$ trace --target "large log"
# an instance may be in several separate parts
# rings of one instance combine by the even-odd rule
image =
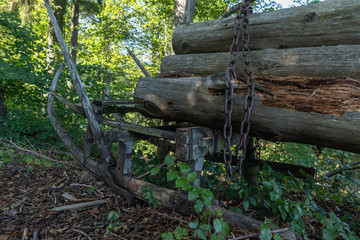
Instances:
[[[283,48],[312,47],[317,46],[329,46],[341,44],[360,44],[360,34],[359,30],[360,20],[360,1],[356,0],[327,0],[327,1],[311,5],[255,14],[250,17],[250,49]],[[233,37],[233,32],[234,18],[222,19],[182,25],[176,28],[173,34],[173,47],[175,54],[217,52],[224,52],[228,51]]]
[[[338,46],[318,47],[283,49],[270,49],[251,51],[251,64],[255,75],[260,76],[290,76],[288,75],[315,77],[347,77],[360,78],[360,45],[342,45]],[[208,75],[219,72],[224,72],[231,58],[230,52],[222,52],[219,53],[170,55],[164,58],[161,67],[161,72],[171,72],[173,71],[198,75]],[[245,74],[243,65],[244,60],[240,53],[237,59],[236,65],[236,69],[239,75]]]
[[[340,78],[330,79],[323,79],[279,77],[274,78],[264,78],[257,83],[273,92],[274,96],[257,91],[253,111],[251,117],[251,135],[274,141],[294,142],[310,144],[360,153],[360,129],[359,125],[360,117],[360,81],[353,79]],[[222,129],[224,122],[224,113],[223,74],[216,74],[208,77],[170,78],[141,78],[136,87],[134,97],[136,106],[144,114],[152,117],[178,121],[192,122],[204,126]],[[237,130],[243,117],[244,86],[240,85],[237,93],[234,97],[234,111],[232,115],[232,121],[235,132]]]

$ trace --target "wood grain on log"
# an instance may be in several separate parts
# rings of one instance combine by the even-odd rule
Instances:
[[[287,76],[291,75],[313,77],[347,77],[360,78],[360,45],[341,45],[337,46],[300,48],[284,49],[270,49],[251,51],[251,65],[256,76]],[[230,53],[226,52],[213,53],[173,55],[165,57],[160,68],[162,73],[171,72],[179,72],[198,75],[208,75],[219,72],[224,72],[231,58]],[[245,74],[244,69],[244,60],[240,53],[237,60],[236,70],[239,75]]]
[[[360,25],[360,17],[358,13],[360,10],[360,1],[356,0],[328,0],[326,1],[311,5],[254,14],[250,17],[250,49],[283,48],[311,47],[316,46],[329,46],[341,44],[360,44],[360,34],[358,26]],[[227,19],[214,20],[178,26],[173,33],[173,48],[176,54],[215,52],[224,52],[228,51],[233,37],[234,18],[225,18]]]
[[[287,78],[269,78],[267,87],[272,86],[276,97],[271,98],[263,93],[257,93],[251,119],[251,135],[274,141],[294,142],[310,144],[360,153],[360,130],[359,126],[360,116],[359,96],[355,91],[359,92],[359,81],[352,79],[322,79],[314,80],[315,84],[311,83],[311,79],[301,78],[291,81]],[[223,75],[217,74],[207,77],[175,78],[141,78],[135,90],[134,98],[136,106],[142,113],[151,117],[177,121],[191,122],[205,126],[222,129],[224,122],[224,97],[221,91]],[[235,95],[234,99],[233,126],[235,132],[238,128],[243,117],[243,109],[244,95]],[[341,96],[328,97],[331,93],[325,95],[325,91],[335,91],[342,92]],[[325,114],[318,113],[321,108],[327,109]],[[328,84],[334,81],[335,85]],[[238,93],[241,94],[241,85]],[[321,106],[316,105],[317,100]],[[285,108],[279,108],[278,104]],[[315,92],[316,88],[321,88]],[[306,107],[301,106],[306,103]],[[287,99],[291,102],[286,103]]]

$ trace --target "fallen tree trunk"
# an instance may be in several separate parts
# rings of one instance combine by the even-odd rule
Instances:
[[[353,79],[338,78],[330,79],[316,79],[300,77],[274,77],[270,78],[263,78],[257,83],[274,93],[274,97],[264,92],[257,91],[253,111],[251,117],[251,135],[273,141],[294,142],[310,144],[353,152],[360,153],[360,130],[359,126],[360,116],[360,81]],[[171,78],[141,78],[135,90],[134,98],[136,107],[145,115],[169,120],[191,122],[205,126],[222,129],[224,122],[224,74],[215,74],[209,77]],[[235,132],[239,127],[243,116],[244,93],[247,88],[240,84],[234,99],[234,111],[232,115],[232,124]]]
[[[315,77],[347,77],[360,78],[360,45],[339,45],[341,46],[318,47],[283,49],[270,49],[251,51],[251,63],[255,75],[260,76],[290,76],[288,75]],[[160,68],[162,73],[173,72],[185,73],[199,75],[208,75],[219,72],[224,72],[231,58],[230,52],[223,52],[219,53],[193,54],[172,55],[165,57]],[[244,60],[240,53],[236,62],[236,69],[239,75],[245,74],[244,69]]]
[[[360,18],[358,13],[360,10],[360,1],[356,0],[328,0],[315,4],[305,6],[254,14],[250,16],[250,49],[283,48],[313,47],[316,46],[331,46],[341,44],[360,44],[360,34],[358,30],[360,23]],[[234,17],[225,19],[215,20],[183,25],[178,26],[174,31],[172,40],[173,44],[173,48],[176,54],[216,52],[228,52],[233,36]]]

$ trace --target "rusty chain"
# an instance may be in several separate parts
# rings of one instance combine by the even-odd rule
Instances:
[[[249,16],[252,12],[252,0],[245,0],[245,2],[239,6],[239,10],[235,18],[234,29],[234,37],[230,47],[230,51],[232,58],[227,67],[225,73],[226,80],[225,85],[226,85],[225,92],[225,114],[224,135],[225,141],[224,160],[229,178],[234,179],[240,177],[242,173],[241,170],[243,161],[246,155],[246,149],[247,139],[250,129],[250,117],[254,102],[255,82],[255,78],[252,72],[250,64],[250,50],[248,45],[250,40],[249,29]],[[233,101],[234,93],[234,87],[233,82],[237,81],[238,79],[236,72],[236,59],[240,52],[240,36],[244,45],[242,49],[242,55],[245,60],[245,69],[247,76],[246,80],[248,87],[244,103],[244,117],[241,123],[240,130],[240,136],[241,134],[240,142],[236,148],[236,157],[238,161],[236,168],[237,173],[234,177],[231,165],[233,156],[231,148],[232,126],[231,122],[234,103]],[[238,156],[241,149],[242,151],[242,156]],[[229,159],[226,157],[227,153],[229,153]]]

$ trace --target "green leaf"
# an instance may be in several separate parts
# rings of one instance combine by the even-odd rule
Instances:
[[[274,240],[282,240],[282,238],[279,234],[275,234],[273,237]]]
[[[272,184],[268,181],[264,181],[263,184],[267,189],[271,189],[272,188]]]
[[[111,211],[108,215],[107,219],[111,222],[113,222],[117,221],[120,217],[121,216],[119,212],[113,211]]]
[[[190,182],[194,182],[197,178],[197,173],[195,172],[191,172],[187,177],[187,178],[189,181]]]
[[[169,170],[167,173],[167,181],[171,181],[178,178],[179,175],[177,171],[173,170]]]
[[[182,239],[188,235],[188,233],[186,229],[179,226],[178,226],[175,231],[174,234],[177,240],[178,239]]]
[[[165,158],[165,162],[169,167],[173,166],[174,162],[174,158],[169,154],[167,154]]]
[[[278,200],[278,194],[275,192],[270,192],[270,197],[271,201],[275,201]]]
[[[204,203],[202,201],[198,200],[197,200],[194,206],[194,210],[195,208],[196,213],[200,213],[203,209]]]
[[[162,233],[161,238],[164,240],[173,240],[173,234],[170,232],[165,232],[167,233]]]
[[[158,174],[160,170],[159,168],[152,168],[151,171],[150,170],[152,176]]]
[[[202,224],[202,226],[201,224],[199,228],[203,231],[207,231],[211,229],[211,226],[208,224]]]
[[[194,232],[194,236],[197,237],[201,238],[202,240],[206,240],[206,232],[203,231],[199,229],[196,229]]]
[[[175,182],[176,187],[186,187],[184,186],[189,185],[188,182],[188,180],[183,177],[178,177]]]
[[[189,224],[188,224],[190,228],[194,229],[197,228],[198,224],[198,220],[194,221],[196,222],[189,222]]]
[[[249,207],[249,201],[248,200],[244,200],[243,203],[244,210],[247,211]]]
[[[265,228],[262,227],[260,236],[258,237],[262,240],[270,240],[272,239],[272,235],[271,231],[269,227],[265,227]]]
[[[328,227],[324,228],[322,232],[323,234],[323,239],[330,240],[335,240],[338,236],[336,229],[332,226],[333,227]]]
[[[229,230],[229,226],[223,219],[217,218],[215,219],[214,219],[213,223],[213,227],[216,233],[221,233],[219,234],[225,235],[227,234]]]
[[[198,199],[199,195],[198,191],[195,189],[191,190],[193,191],[189,191],[188,196],[188,200],[191,201],[196,201],[194,200]]]
[[[180,163],[180,169],[181,173],[186,174],[188,174],[190,172],[191,168],[190,166],[184,163]]]

